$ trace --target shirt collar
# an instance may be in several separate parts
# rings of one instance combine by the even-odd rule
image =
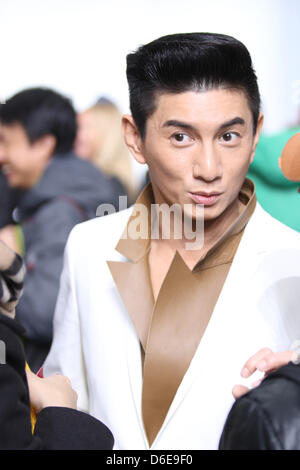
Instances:
[[[151,225],[151,204],[155,204],[151,183],[149,183],[141,193],[133,207],[133,210],[121,237],[116,247],[117,251],[129,260],[133,262],[137,262],[146,254],[150,247]],[[234,240],[235,236],[241,232],[245,227],[254,211],[256,204],[256,196],[254,183],[250,179],[246,178],[240,191],[239,198],[243,208],[239,215],[220,237],[216,240],[214,244],[205,254],[200,257],[193,270],[197,269],[202,262],[210,259],[212,254],[214,254],[213,264],[223,261],[223,262],[232,257],[231,249],[228,248],[232,245],[227,243],[228,250],[219,250],[227,240]],[[140,237],[132,236],[130,231],[131,224],[139,228]]]

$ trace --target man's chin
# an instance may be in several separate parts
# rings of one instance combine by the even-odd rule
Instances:
[[[187,213],[186,215],[194,220],[200,219],[204,219],[204,221],[211,221],[218,218],[223,212],[222,208],[217,204],[212,206],[208,206],[200,205],[198,203],[197,207],[193,208],[192,212]]]
[[[19,182],[17,178],[10,174],[5,174],[6,179],[7,183],[10,188],[19,188],[20,186]]]

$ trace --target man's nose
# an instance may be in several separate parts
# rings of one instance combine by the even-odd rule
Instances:
[[[197,153],[194,158],[193,165],[193,174],[194,178],[201,179],[210,182],[222,176],[222,168],[221,161],[217,152],[212,145],[202,145],[201,149]]]

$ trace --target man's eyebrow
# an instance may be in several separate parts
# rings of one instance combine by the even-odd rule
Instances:
[[[245,125],[245,121],[244,119],[239,117],[236,117],[232,119],[231,120],[224,123],[219,127],[220,130],[236,125]]]
[[[196,131],[196,128],[191,124],[182,121],[174,120],[167,120],[163,125],[162,127],[177,127],[185,129],[190,130]],[[221,130],[225,129],[234,125],[245,125],[245,120],[240,117],[236,117],[220,125],[219,130]]]
[[[162,127],[177,127],[190,130],[195,130],[195,127],[192,125],[185,122],[180,121],[176,120],[167,120],[163,125]]]

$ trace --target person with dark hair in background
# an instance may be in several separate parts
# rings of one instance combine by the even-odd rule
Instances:
[[[111,449],[113,445],[113,437],[108,429],[104,425],[94,418],[77,410],[77,395],[72,388],[69,380],[65,377],[57,375],[44,379],[37,377],[30,371],[25,372],[24,352],[21,339],[23,328],[15,319],[15,309],[23,290],[25,269],[21,257],[9,249],[4,243],[0,241],[0,399],[0,450],[68,450],[88,449],[92,450]],[[34,415],[35,423],[31,422]]]
[[[72,151],[77,129],[75,112],[69,99],[50,89],[34,88],[19,92],[0,106],[0,164],[10,187],[23,189],[25,192],[15,212],[15,218],[23,230],[16,232],[15,226],[4,227],[0,232],[0,238],[16,251],[24,255],[28,274],[25,283],[24,294],[18,306],[16,316],[27,332],[24,341],[27,360],[32,370],[36,372],[41,366],[49,350],[52,338],[52,322],[59,285],[59,279],[63,262],[63,253],[66,241],[70,231],[76,224],[95,217],[98,205],[102,203],[110,203],[118,208],[118,195],[114,183],[91,164],[76,157]]]
[[[79,406],[100,419],[113,431],[116,449],[217,449],[220,435],[233,400],[232,389],[239,382],[241,365],[260,347],[286,348],[299,327],[300,235],[271,217],[257,203],[253,183],[245,177],[253,159],[263,122],[257,80],[247,48],[237,39],[220,34],[204,33],[188,33],[162,37],[127,55],[127,75],[129,86],[131,115],[123,116],[123,131],[127,145],[137,161],[149,167],[150,183],[140,196],[133,208],[79,225],[71,233],[67,244],[64,267],[54,322],[54,340],[44,368],[45,374],[59,372],[69,376],[78,395]]]

